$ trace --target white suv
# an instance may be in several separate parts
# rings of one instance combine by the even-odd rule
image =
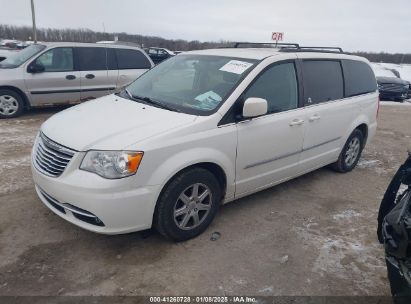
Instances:
[[[121,92],[79,105],[58,113],[44,123],[34,145],[32,155],[32,169],[36,190],[43,203],[62,218],[85,229],[104,234],[120,234],[155,227],[162,234],[174,240],[186,240],[203,232],[213,219],[220,205],[280,183],[329,164],[338,172],[348,172],[356,166],[363,148],[375,133],[377,125],[378,99],[377,85],[372,69],[366,59],[342,53],[303,48],[296,45],[282,48],[234,48],[194,51],[178,55],[151,69]]]

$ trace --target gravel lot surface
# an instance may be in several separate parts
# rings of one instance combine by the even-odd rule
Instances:
[[[398,167],[404,160],[411,142],[411,106],[384,104],[381,108],[377,135],[367,147],[357,169],[347,174],[339,174],[324,168],[283,184],[224,206],[208,230],[198,238],[182,243],[171,243],[154,232],[136,233],[118,236],[104,236],[85,231],[61,219],[45,207],[36,196],[31,178],[29,156],[33,140],[42,122],[60,109],[33,111],[18,119],[0,120],[0,295],[250,295],[388,295],[389,291],[382,248],[376,240],[376,221],[379,204],[389,182]],[[212,232],[221,232],[221,237],[216,241],[210,241]]]

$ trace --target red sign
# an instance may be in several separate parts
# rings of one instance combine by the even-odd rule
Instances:
[[[283,41],[284,35],[284,33],[280,32],[273,32],[272,35],[272,40],[277,41],[275,42],[282,41]]]

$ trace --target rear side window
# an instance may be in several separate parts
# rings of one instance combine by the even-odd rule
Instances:
[[[86,71],[107,70],[107,59],[106,48],[80,47],[82,48],[77,48],[77,52],[78,56],[77,55],[78,66],[80,71]]]
[[[344,98],[344,88],[342,71],[340,61],[324,60],[304,60],[303,63],[304,88],[305,104],[313,104],[335,100]]]
[[[148,59],[140,51],[128,49],[115,49],[117,57],[118,69],[147,69],[151,68],[151,65]]]
[[[350,97],[368,93],[375,92],[377,88],[375,76],[370,66],[364,62],[352,60],[344,60],[342,61],[344,72],[344,76],[346,92],[346,97]]]

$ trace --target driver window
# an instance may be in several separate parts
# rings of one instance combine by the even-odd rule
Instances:
[[[298,104],[298,89],[296,73],[294,63],[284,63],[282,64],[277,64],[272,66],[259,75],[257,79],[246,92],[244,96],[244,100],[250,97],[259,97],[267,100],[268,106],[268,114],[281,112],[297,108]]]
[[[73,59],[73,48],[55,48],[46,52],[36,59],[36,63],[41,65],[45,67],[45,72],[57,72],[72,71],[74,70]]]

